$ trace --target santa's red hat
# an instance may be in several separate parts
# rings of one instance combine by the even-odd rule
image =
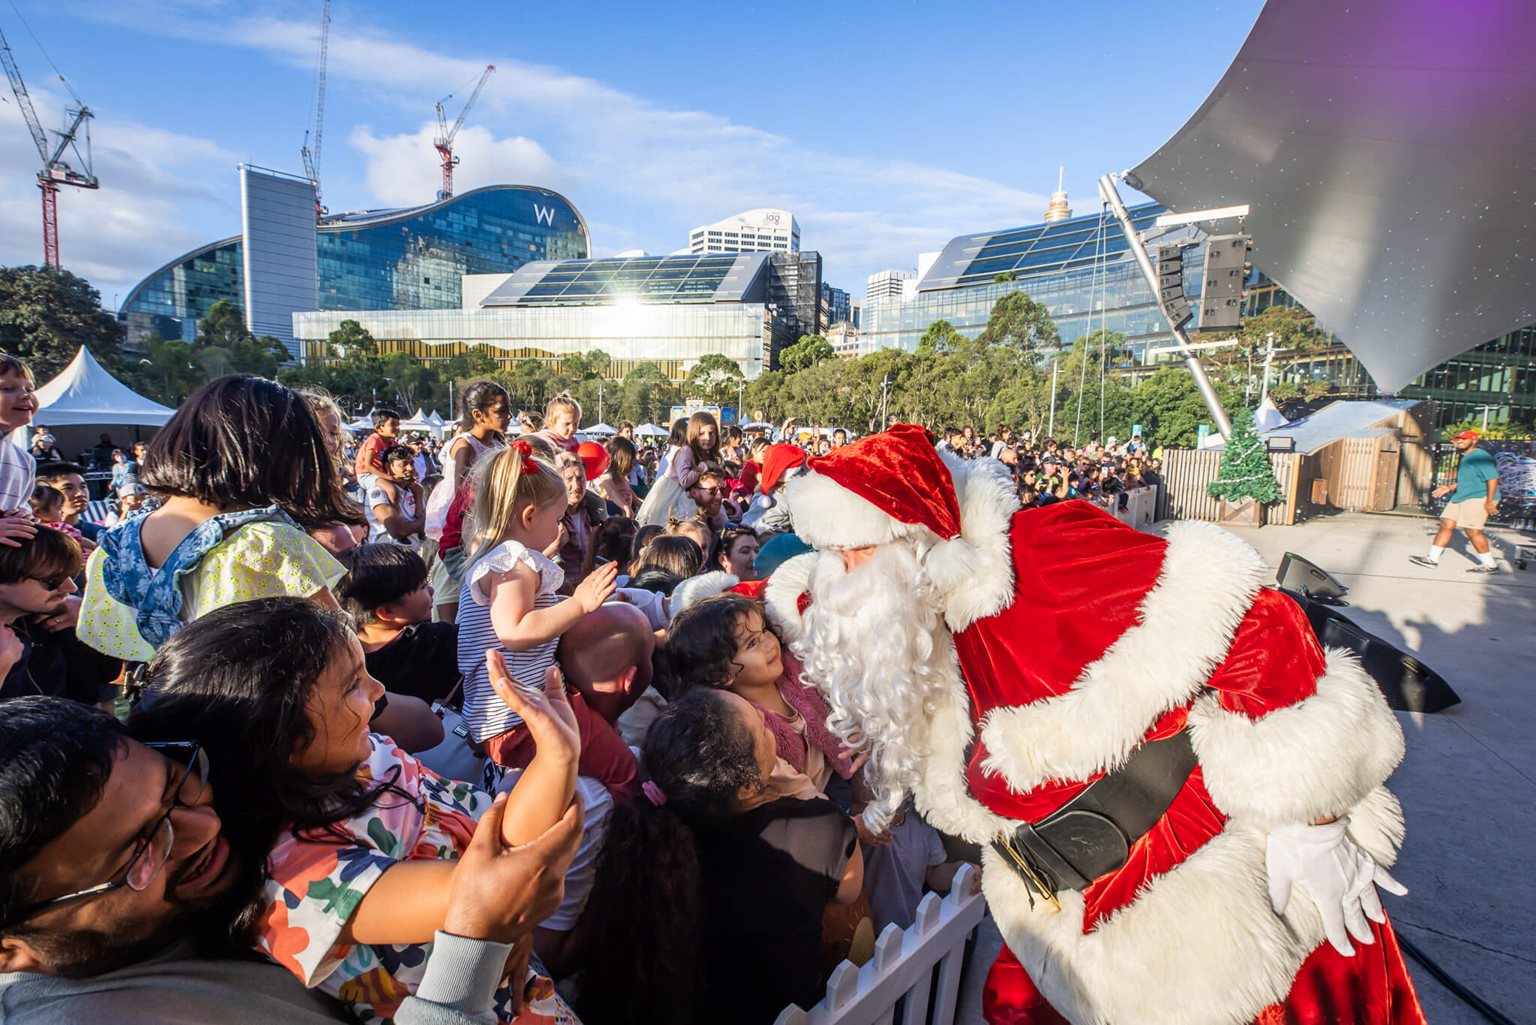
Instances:
[[[951,626],[997,610],[1011,596],[1013,573],[1007,538],[1009,520],[1019,505],[1005,467],[993,460],[962,461],[946,458],[935,449],[932,435],[920,426],[900,424],[808,461],[806,471],[787,486],[786,497],[797,535],[816,548],[859,548],[911,537],[919,542],[924,566],[945,599]]]
[[[805,465],[807,457],[805,452],[797,446],[785,443],[778,443],[765,447],[760,480],[760,487],[763,494],[769,494],[780,482],[787,470]]]

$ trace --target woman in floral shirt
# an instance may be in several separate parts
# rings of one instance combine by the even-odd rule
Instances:
[[[309,986],[339,997],[363,1022],[386,1024],[421,980],[435,931],[441,928],[455,865],[492,798],[474,785],[439,778],[385,737],[368,733],[369,716],[383,686],[367,674],[360,647],[343,615],[300,599],[272,598],[220,608],[179,631],[163,646],[149,669],[147,689],[129,724],[141,739],[173,735],[200,742],[209,756],[216,806],[253,897],[233,924],[247,939]],[[528,1024],[576,1021],[536,961],[528,963],[532,931],[514,953],[512,969],[496,995],[498,1021]],[[540,722],[539,754],[560,758],[564,730],[548,721],[561,713],[547,695],[512,696],[531,731]],[[514,793],[504,817],[511,821],[519,798]]]

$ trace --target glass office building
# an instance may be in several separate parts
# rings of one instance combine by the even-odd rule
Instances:
[[[656,363],[669,376],[680,379],[701,356],[718,352],[737,362],[748,378],[771,366],[779,348],[819,329],[820,255],[814,252],[786,253],[743,253],[531,262],[491,286],[477,302],[456,310],[313,311],[294,314],[294,336],[302,341],[306,359],[329,359],[325,341],[344,319],[356,320],[373,335],[383,353],[402,351],[426,361],[449,359],[477,346],[507,367],[526,358],[558,363],[569,356],[600,348],[611,358],[611,376],[622,377],[641,362]]]
[[[417,208],[327,215],[317,227],[316,242],[318,306],[323,310],[407,310],[452,309],[461,306],[461,278],[467,274],[509,272],[536,260],[585,258],[591,242],[585,220],[569,201],[551,190],[528,186],[490,186]],[[192,339],[198,321],[221,298],[243,306],[243,237],[236,236],[193,250],[152,273],[129,294],[120,311],[135,338],[154,331],[164,337]]]
[[[1047,307],[1060,332],[1063,347],[1101,328],[1123,333],[1139,363],[1148,348],[1172,342],[1151,290],[1130,253],[1117,221],[1096,214],[1005,231],[961,236],[950,242],[910,295],[869,299],[863,307],[861,332],[865,352],[889,347],[914,351],[923,333],[934,321],[944,320],[969,338],[982,331],[997,300],[1011,292],[1024,292]],[[1196,241],[1203,236],[1184,225],[1157,232],[1152,222],[1165,209],[1154,203],[1131,208],[1132,223],[1147,235],[1149,245]],[[1194,303],[1202,284],[1203,249],[1192,245],[1184,253],[1185,291]],[[1012,280],[997,281],[1000,274]]]

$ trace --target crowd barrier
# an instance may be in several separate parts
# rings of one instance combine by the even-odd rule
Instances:
[[[824,998],[807,1011],[793,1004],[780,1013],[774,1025],[945,1025],[954,1025],[967,944],[986,912],[985,898],[973,891],[978,870],[969,864],[959,869],[948,897],[929,892],[919,905],[914,924],[904,931],[891,924],[881,933],[870,961],[861,968],[845,961],[832,972]]]
[[[1125,491],[1126,505],[1123,510],[1117,501],[1112,503],[1108,511],[1120,521],[1139,530],[1150,531],[1157,519],[1158,505],[1158,488],[1144,486]]]

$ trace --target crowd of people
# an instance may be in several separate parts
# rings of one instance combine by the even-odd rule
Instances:
[[[664,446],[641,445],[629,423],[605,441],[580,440],[581,407],[563,394],[538,415],[515,412],[505,389],[490,380],[464,386],[456,431],[444,442],[401,436],[399,415],[375,409],[372,431],[354,444],[332,399],[237,375],[200,387],[145,448],[106,454],[121,505],[113,524],[88,522],[82,470],[33,445],[0,444],[0,998],[7,1021],[399,1021],[770,1022],[787,1003],[813,1004],[840,959],[868,957],[884,925],[908,926],[925,891],[947,891],[966,855],[910,811],[878,830],[864,824],[866,751],[827,730],[828,707],[765,616],[761,596],[777,567],[810,548],[797,537],[782,493],[816,453],[848,443],[847,432],[745,434],[702,411],[676,421]],[[994,458],[1010,468],[1026,505],[1079,498],[1108,503],[1130,488],[1157,484],[1158,461],[1139,437],[1074,447],[1000,428],[991,435],[947,429],[936,444],[958,459]],[[28,429],[37,405],[28,368],[6,355],[0,358],[0,442]]]

